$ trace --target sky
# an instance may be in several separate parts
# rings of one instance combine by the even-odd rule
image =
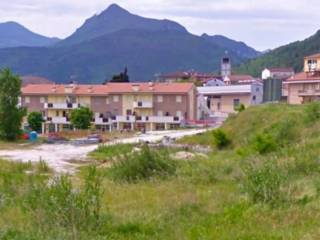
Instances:
[[[176,21],[185,26],[191,33],[199,35],[206,33],[210,35],[220,34],[245,43],[261,51],[275,48],[293,41],[302,40],[314,34],[320,27],[320,23],[318,15],[320,11],[320,0],[314,0],[138,0],[60,0],[0,0],[0,22],[16,21],[35,32],[46,36],[64,38],[70,35],[83,24],[86,19],[104,10],[112,3],[116,3],[133,13],[143,16],[160,19],[168,19]]]

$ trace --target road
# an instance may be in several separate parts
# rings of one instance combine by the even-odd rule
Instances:
[[[43,144],[41,145],[30,149],[4,150],[0,150],[0,158],[2,158],[14,161],[29,162],[38,162],[42,160],[46,162],[50,168],[59,173],[72,173],[76,170],[77,166],[75,162],[79,163],[87,161],[87,154],[92,151],[96,149],[99,145],[80,146],[76,146],[69,144]],[[108,144],[129,143],[137,143],[141,141],[156,142],[162,140],[166,136],[177,139],[186,136],[193,135],[207,131],[206,129],[189,129],[187,130],[166,131],[156,132],[151,132],[124,139],[119,139],[108,143]]]

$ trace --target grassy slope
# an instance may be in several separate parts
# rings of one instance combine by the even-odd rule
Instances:
[[[114,182],[104,177],[103,210],[111,216],[111,224],[100,227],[99,234],[108,235],[110,239],[318,239],[320,223],[319,206],[320,201],[314,184],[319,181],[320,177],[318,169],[319,159],[319,122],[311,124],[304,121],[305,107],[301,106],[273,105],[266,105],[249,109],[226,122],[223,128],[232,139],[233,146],[223,151],[214,150],[208,159],[188,162],[180,162],[178,168],[176,176],[171,176],[165,180],[156,178],[150,181],[143,181],[136,184]],[[293,201],[289,201],[274,207],[267,204],[257,203],[252,203],[243,191],[243,174],[241,170],[243,162],[247,159],[257,161],[275,159],[286,166],[290,166],[290,183],[294,183],[297,189]],[[266,155],[261,155],[251,152],[243,156],[236,153],[239,149],[249,148],[251,142],[255,135],[261,132],[272,132],[278,122],[294,121],[293,129],[296,134],[291,136],[290,141],[274,152]],[[32,239],[27,236],[37,236],[32,230],[29,217],[13,204],[4,208],[0,208],[0,235],[9,229],[24,232],[23,238],[9,237],[5,239]],[[210,132],[202,135],[184,138],[183,142],[211,145],[213,140]],[[93,235],[89,235],[84,239],[102,239]],[[17,186],[23,187],[22,182],[17,182]],[[48,233],[47,239],[52,239]]]

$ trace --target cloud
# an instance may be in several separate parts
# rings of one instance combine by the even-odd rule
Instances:
[[[134,13],[145,16],[162,19],[171,19],[177,21],[187,27],[190,32],[197,34],[201,34],[205,32],[209,34],[222,34],[235,39],[244,41],[249,44],[261,50],[278,46],[286,43],[305,38],[315,32],[320,26],[316,12],[320,11],[320,1],[316,0],[310,0],[306,1],[300,0],[265,0],[261,1],[253,0],[160,0],[118,0],[117,3]],[[31,0],[12,0],[10,1],[0,1],[0,22],[9,21],[16,21],[24,25],[34,31],[49,36],[66,37],[75,31],[85,20],[93,15],[102,11],[114,1],[110,0]]]

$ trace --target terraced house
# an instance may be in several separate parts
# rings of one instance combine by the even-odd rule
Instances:
[[[69,117],[72,110],[82,106],[89,107],[94,113],[94,119],[92,119],[92,123],[97,129],[105,131],[120,130],[128,129],[135,130],[156,130],[169,129],[179,126],[184,122],[196,120],[196,87],[191,83],[109,83],[105,85],[80,85],[76,84],[62,85],[53,84],[35,85],[33,84],[23,87],[21,99],[22,106],[26,107],[29,112],[36,111],[42,112],[45,122],[43,125],[43,132],[57,132],[72,129]]]
[[[304,58],[304,71],[297,74],[289,78],[283,83],[286,90],[287,88],[287,92],[286,92],[289,105],[290,104],[302,104],[307,103],[313,101],[320,101],[320,54],[316,54],[314,55],[308,56]]]

